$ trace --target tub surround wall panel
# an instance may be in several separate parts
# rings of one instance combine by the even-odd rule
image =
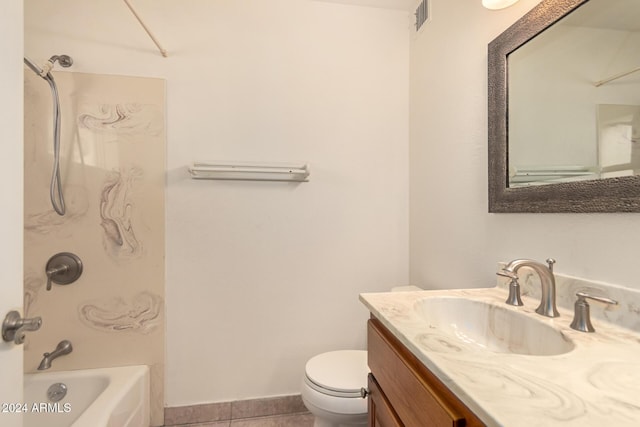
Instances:
[[[165,159],[164,114],[165,82],[157,79],[64,72],[54,72],[61,103],[61,171],[67,214],[61,217],[53,211],[48,198],[52,158],[51,119],[49,86],[39,77],[29,72],[25,74],[25,309],[27,316],[42,316],[43,324],[41,330],[28,336],[24,354],[26,372],[35,372],[44,352],[51,352],[60,340],[67,339],[73,343],[73,352],[53,361],[51,371],[143,364],[151,367],[153,425],[161,425],[163,413],[164,363],[164,175]],[[77,281],[68,285],[53,284],[51,291],[46,291],[45,264],[53,254],[69,251],[78,255],[83,263],[83,273]]]
[[[410,15],[407,11],[329,2],[290,0],[136,0],[136,7],[169,53],[164,59],[122,2],[69,0],[31,0],[25,4],[25,50],[36,59],[45,59],[59,50],[74,56],[74,71],[160,77],[167,80],[167,363],[166,403],[169,407],[299,393],[306,360],[319,352],[347,348],[364,348],[367,313],[356,297],[362,291],[382,291],[408,282],[408,84]],[[185,169],[191,162],[210,160],[310,163],[312,180],[306,183],[192,181]],[[60,14],[69,25],[61,26],[50,17]],[[137,291],[122,297],[130,305]],[[102,228],[91,239],[104,240]],[[82,301],[94,306],[95,296]]]

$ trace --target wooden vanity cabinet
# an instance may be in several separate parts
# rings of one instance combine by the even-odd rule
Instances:
[[[369,427],[403,427],[403,423],[402,423],[393,409],[390,403],[380,389],[380,388],[372,374],[369,374],[368,383],[368,388],[369,392],[368,399],[368,403]]]
[[[368,322],[368,362],[371,373],[369,377],[369,427],[478,427],[484,425],[476,415],[470,410],[393,335],[377,318],[373,317]]]

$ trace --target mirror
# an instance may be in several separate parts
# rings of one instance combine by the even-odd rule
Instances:
[[[489,44],[489,100],[489,212],[640,212],[640,96],[640,3],[636,0],[544,0]]]

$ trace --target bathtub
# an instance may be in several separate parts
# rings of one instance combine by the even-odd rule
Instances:
[[[148,427],[150,417],[149,394],[149,370],[147,366],[125,366],[127,367],[106,368],[70,371],[48,372],[25,374],[24,385],[24,427]],[[47,395],[47,390],[56,383],[65,384],[67,391],[66,396],[57,402],[51,402]]]

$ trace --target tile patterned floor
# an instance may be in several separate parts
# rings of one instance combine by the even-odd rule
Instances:
[[[300,395],[290,395],[277,397],[245,400],[165,408],[165,427],[313,427],[314,421],[313,417],[304,405]]]
[[[191,424],[184,425],[184,427],[313,427],[314,420],[312,414],[301,414],[283,415],[277,416],[261,417],[246,419],[239,419],[228,421],[223,421],[207,423]]]

